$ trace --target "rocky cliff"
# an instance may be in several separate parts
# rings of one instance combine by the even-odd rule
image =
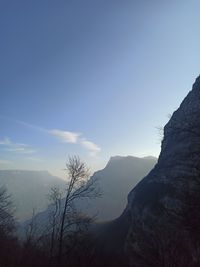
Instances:
[[[198,77],[195,82],[192,89],[179,107],[173,114],[170,120],[164,128],[164,137],[162,142],[161,151],[158,162],[154,168],[128,195],[128,204],[125,213],[129,218],[130,224],[128,233],[125,244],[126,256],[129,258],[130,266],[199,266],[200,262],[200,230],[199,224],[200,220],[199,210],[200,204],[200,77]]]

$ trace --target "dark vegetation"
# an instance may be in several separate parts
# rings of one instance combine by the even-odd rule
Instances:
[[[128,208],[118,219],[102,224],[94,224],[95,217],[89,217],[82,213],[76,206],[76,200],[81,200],[86,198],[95,199],[101,195],[97,185],[95,179],[89,179],[89,173],[85,164],[77,157],[71,157],[65,166],[69,177],[64,194],[59,188],[52,187],[48,197],[52,207],[47,225],[41,229],[38,228],[35,213],[27,226],[24,240],[19,240],[16,233],[17,224],[14,218],[14,211],[11,197],[4,187],[0,187],[0,267],[99,267],[124,267],[128,266],[155,267],[198,267],[200,262],[200,210],[200,172],[197,149],[196,161],[190,161],[192,173],[186,173],[176,179],[177,188],[168,184],[152,183],[146,183],[147,177],[142,180],[136,188],[137,192],[134,204],[142,209],[149,205],[152,212],[142,217],[132,218]],[[172,199],[177,199],[179,202],[167,206],[162,203],[163,194]],[[134,244],[137,243],[136,249],[126,248],[127,242]],[[128,262],[131,257],[136,262]],[[129,230],[134,228],[134,234]],[[159,165],[154,170],[158,171]]]
[[[64,187],[64,192],[60,188],[60,183],[56,186],[51,187],[48,194],[44,194],[49,203],[49,208],[43,213],[38,213],[38,209],[33,209],[31,219],[20,225],[15,218],[16,213],[13,207],[15,203],[16,197],[9,195],[5,187],[1,187],[0,210],[0,219],[2,226],[2,230],[0,234],[0,267],[14,266],[27,267],[47,266],[52,267],[83,266],[128,266],[124,262],[124,252],[123,248],[128,228],[129,221],[122,216],[118,219],[105,223],[97,223],[96,219],[99,214],[95,212],[98,205],[110,216],[119,209],[124,196],[133,185],[153,167],[156,161],[154,158],[114,157],[111,159],[104,170],[98,172],[90,178],[89,172],[85,164],[77,157],[70,157],[66,165],[66,169],[68,180]],[[87,215],[82,212],[87,202],[95,208]],[[38,181],[38,177],[30,172],[29,182],[32,186]],[[8,173],[2,171],[1,181],[9,180],[11,184],[12,179],[8,179]],[[22,172],[22,177],[20,181],[25,179],[25,175],[29,176],[29,173]],[[36,179],[36,182],[31,183],[30,179]],[[37,200],[43,202],[41,195]],[[44,181],[46,181],[46,174],[44,173]],[[10,188],[15,192],[15,188],[7,186]],[[18,172],[15,177],[20,177]],[[29,203],[22,203],[23,206]],[[14,179],[15,183],[19,179]],[[2,178],[5,173],[5,179]],[[101,198],[101,192],[104,196]],[[31,212],[29,207],[29,215]]]
[[[130,214],[125,211],[123,215],[115,220],[108,223],[92,225],[96,217],[89,217],[81,213],[75,205],[75,200],[87,198],[93,199],[100,197],[101,193],[94,179],[89,179],[89,173],[85,164],[77,157],[71,157],[66,165],[69,181],[66,185],[66,189],[64,193],[58,188],[52,187],[48,196],[49,201],[52,206],[48,222],[44,229],[39,229],[36,220],[35,211],[33,210],[32,218],[27,226],[25,233],[25,237],[21,241],[17,236],[17,224],[14,217],[14,210],[12,202],[12,198],[8,193],[5,187],[0,187],[0,267],[104,267],[122,267],[129,266],[129,253],[133,254],[138,266],[151,267],[181,267],[179,266],[195,267],[199,266],[200,258],[200,228],[199,224],[200,218],[200,213],[198,208],[200,205],[200,171],[198,167],[198,162],[193,161],[193,186],[191,187],[187,176],[180,177],[180,183],[185,185],[179,193],[179,197],[181,205],[177,206],[170,206],[166,209],[162,202],[158,205],[159,200],[159,196],[167,192],[172,196],[178,193],[168,188],[162,187],[157,183],[158,188],[147,188],[143,186],[139,195],[145,198],[135,200],[141,205],[151,202],[158,219],[156,222],[151,215],[144,221],[137,221],[132,218],[132,226],[136,235],[132,236],[129,232]],[[140,251],[132,250],[133,251],[124,250],[127,234],[129,239],[133,242],[137,241]],[[65,199],[64,206],[61,203],[63,198]],[[158,214],[162,214],[161,218]]]
[[[94,241],[89,232],[89,228],[96,217],[89,217],[82,213],[76,208],[75,203],[76,199],[95,198],[100,197],[101,194],[94,179],[89,179],[89,172],[86,166],[77,156],[70,157],[66,165],[66,170],[68,174],[68,182],[64,193],[55,187],[50,190],[49,197],[50,202],[53,207],[51,214],[49,214],[49,222],[44,229],[38,229],[37,223],[35,219],[35,211],[27,227],[24,240],[19,240],[16,233],[17,225],[15,221],[11,197],[4,186],[0,188],[0,266],[3,267],[40,267],[50,266],[54,267],[71,266],[93,266],[93,255]],[[64,196],[65,202],[63,207],[61,204],[61,200]]]

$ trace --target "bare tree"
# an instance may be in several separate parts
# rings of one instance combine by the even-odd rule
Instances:
[[[58,187],[52,187],[48,196],[50,202],[52,206],[52,207],[49,214],[50,224],[51,234],[50,232],[51,237],[50,244],[50,263],[52,259],[52,258],[54,254],[54,248],[56,244],[55,244],[58,239],[59,229],[59,223],[61,212],[61,205],[62,195],[63,195],[61,191]]]
[[[17,262],[19,261],[19,249],[17,237],[15,236],[16,224],[14,216],[14,207],[12,201],[11,195],[8,194],[7,189],[3,186],[1,186],[0,189],[0,266],[17,266]]]
[[[63,246],[64,238],[69,235],[71,231],[78,228],[79,231],[91,222],[91,218],[79,214],[76,209],[75,202],[80,199],[89,198],[89,199],[99,197],[101,194],[99,189],[96,184],[96,180],[90,179],[90,175],[89,170],[86,165],[86,164],[82,162],[78,156],[69,157],[67,164],[66,165],[66,170],[68,174],[68,181],[64,201],[64,205],[62,208],[60,219],[59,231],[58,248],[57,267],[61,267],[62,263]]]
[[[8,235],[13,232],[13,231],[15,227],[15,222],[13,214],[14,214],[14,210],[12,202],[11,197],[8,193],[6,188],[3,186],[1,187],[0,188],[0,228],[1,234]]]
[[[38,227],[36,217],[36,211],[34,207],[32,210],[32,216],[27,226],[26,225],[25,234],[25,242],[26,246],[31,245],[36,242],[36,236],[38,229]]]

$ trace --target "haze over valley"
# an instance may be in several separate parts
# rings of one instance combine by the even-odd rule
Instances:
[[[79,0],[52,1],[46,0],[1,0],[0,5],[0,207],[0,267],[200,267],[200,72],[200,52],[199,17],[200,2],[196,0],[151,1]]]
[[[98,179],[98,186],[102,193],[102,197],[92,201],[86,199],[85,204],[81,203],[81,210],[91,216],[97,213],[97,219],[101,221],[104,220],[110,220],[115,218],[121,214],[127,203],[127,196],[131,188],[135,185],[152,169],[156,162],[156,158],[152,157],[140,158],[130,156],[124,157],[117,156],[111,158],[104,169],[96,172],[94,174],[90,179]],[[33,171],[11,170],[0,170],[0,183],[7,188],[8,192],[12,195],[13,204],[15,207],[15,214],[19,221],[23,221],[32,218],[33,209],[35,214],[45,210],[50,203],[48,197],[51,188],[56,187],[60,188],[64,193],[67,182],[60,178],[52,176],[46,171]]]

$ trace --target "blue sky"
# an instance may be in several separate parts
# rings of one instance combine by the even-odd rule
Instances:
[[[0,169],[46,169],[56,174],[61,175],[68,155],[79,154],[93,170],[103,167],[111,155],[159,156],[160,140],[156,127],[164,125],[168,119],[167,115],[175,110],[191,88],[193,82],[200,72],[200,36],[199,31],[200,19],[199,14],[200,2],[192,0],[171,1],[119,0],[83,0],[48,1],[44,0],[24,1],[1,0],[0,5],[0,31],[1,35],[0,54]]]

